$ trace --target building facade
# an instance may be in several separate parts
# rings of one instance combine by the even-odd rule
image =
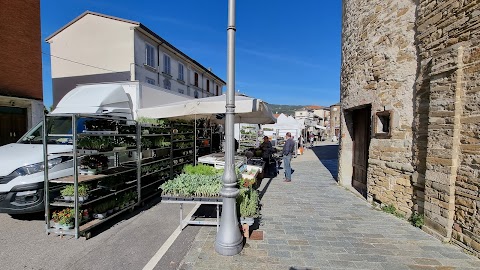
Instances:
[[[40,15],[40,1],[30,1],[24,0],[14,1],[0,0],[0,32],[2,36],[0,56],[0,145],[16,142],[27,130],[42,120],[44,108],[43,103],[42,76],[41,44]]]
[[[327,127],[328,129],[328,136],[331,138],[335,137],[334,136],[338,139],[340,135],[341,111],[341,107],[340,103],[330,106],[329,122]]]
[[[87,11],[51,35],[46,40],[50,45],[53,95],[55,105],[69,91],[78,84],[102,82],[127,81],[137,81],[144,82],[186,95],[198,98],[221,95],[226,83],[212,72],[165,40],[141,23]]]
[[[473,252],[480,253],[480,168],[477,162],[480,158],[480,71],[480,3],[476,1],[440,1],[428,0],[418,1],[344,0],[343,5],[341,99],[341,137],[339,161],[339,181],[344,185],[354,187],[369,200],[394,205],[398,211],[408,216],[414,213],[424,215],[425,223],[423,229],[445,241],[452,241]]]

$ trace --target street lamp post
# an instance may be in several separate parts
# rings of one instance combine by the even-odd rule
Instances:
[[[216,252],[222,255],[231,256],[240,253],[243,247],[243,238],[240,232],[236,210],[236,198],[239,192],[236,186],[237,178],[235,170],[234,157],[234,151],[235,147],[234,138],[235,93],[235,25],[235,0],[229,0],[228,9],[228,22],[227,35],[228,39],[227,58],[227,82],[226,105],[225,128],[226,145],[225,150],[225,165],[223,177],[223,187],[220,194],[223,198],[223,202],[220,225],[216,238],[215,245]]]

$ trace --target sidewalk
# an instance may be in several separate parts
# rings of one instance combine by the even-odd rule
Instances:
[[[269,183],[268,179],[264,179],[263,187],[266,191],[262,199],[262,219],[259,230],[264,232],[264,240],[248,240],[242,252],[238,255],[229,257],[218,255],[214,249],[216,231],[215,227],[202,227],[179,269],[282,269],[286,270],[305,269],[383,269],[387,270],[406,269],[480,269],[480,259],[463,253],[461,249],[449,244],[444,244],[405,221],[388,214],[372,209],[371,205],[344,188],[337,185],[332,175],[336,175],[336,156],[337,146],[324,144],[306,152],[292,161],[292,166],[295,170],[291,184],[282,182],[283,172]]]

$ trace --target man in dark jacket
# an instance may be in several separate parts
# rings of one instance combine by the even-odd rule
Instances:
[[[291,175],[292,171],[291,166],[291,161],[293,153],[295,148],[295,144],[291,136],[291,132],[287,132],[286,135],[286,139],[287,139],[284,145],[282,152],[284,165],[285,173],[285,178],[284,182],[291,182]]]

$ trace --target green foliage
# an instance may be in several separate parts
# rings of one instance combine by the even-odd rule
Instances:
[[[221,176],[217,174],[217,175],[184,174],[183,174],[179,174],[175,179],[167,181],[160,186],[162,190],[162,195],[182,196],[187,197],[218,197],[220,190],[222,187]]]
[[[221,171],[217,169],[216,169],[212,166],[201,164],[199,164],[195,166],[193,165],[187,165],[183,168],[183,172],[186,174],[190,174],[205,175],[219,175]]]
[[[249,189],[241,189],[238,197],[237,198],[237,205],[239,208],[240,216],[243,217],[258,217],[259,196],[257,191],[251,188],[247,188]]]
[[[74,196],[74,185],[66,185],[60,192],[62,196]],[[88,186],[84,184],[80,184],[78,187],[78,196],[84,197],[84,196],[88,195],[89,188]]]
[[[390,204],[388,205],[384,205],[381,207],[382,211],[386,212],[387,213],[392,214],[398,218],[405,219],[405,215],[397,211],[396,207],[394,205]]]
[[[410,216],[409,221],[413,226],[420,228],[424,225],[424,216],[420,214],[416,213],[415,213]]]
[[[394,214],[396,213],[396,209],[394,205],[390,204],[389,205],[385,205],[381,207],[382,211],[383,211],[390,214]]]
[[[169,121],[165,119],[157,119],[144,117],[140,117],[136,120],[140,123],[144,124],[148,124],[155,125],[161,127],[165,127],[169,125]]]
[[[92,136],[86,136],[79,138],[77,141],[77,147],[81,149],[86,149],[102,151],[111,151],[115,145],[112,137]]]

